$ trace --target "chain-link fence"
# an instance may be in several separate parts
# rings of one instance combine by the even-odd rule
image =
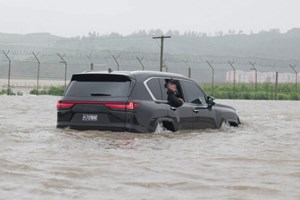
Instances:
[[[297,67],[300,63],[298,60],[280,60],[249,57],[219,56],[175,55],[173,54],[165,54],[164,61],[164,71],[172,72],[182,74],[191,78],[203,85],[208,94],[216,96],[218,98],[241,98],[264,99],[299,99],[299,91],[297,84],[299,76],[297,73]],[[11,51],[8,49],[1,50],[0,63],[0,85],[3,90],[9,90],[22,91],[34,89],[42,90],[44,87],[52,85],[55,86],[67,84],[72,74],[90,70],[99,71],[111,69],[114,70],[150,70],[158,71],[160,55],[153,53],[127,52],[109,52],[97,51],[88,53],[75,50],[65,50],[61,52],[47,51]]]

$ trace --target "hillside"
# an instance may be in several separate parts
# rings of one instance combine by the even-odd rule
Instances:
[[[65,54],[69,64],[68,74],[88,69],[91,62],[95,63],[95,69],[106,69],[109,67],[116,68],[116,64],[111,55],[120,56],[119,59],[121,69],[128,70],[140,69],[140,64],[136,61],[136,56],[144,57],[143,62],[148,70],[158,69],[159,61],[160,41],[152,39],[152,36],[163,35],[172,35],[172,39],[165,39],[165,54],[167,58],[166,64],[171,71],[187,74],[186,69],[179,69],[188,67],[184,62],[186,60],[192,68],[197,68],[196,76],[205,75],[203,79],[206,81],[210,69],[206,64],[199,64],[200,56],[210,55],[210,59],[214,61],[220,57],[223,59],[220,63],[225,65],[220,66],[220,70],[230,70],[227,65],[227,59],[235,59],[235,57],[258,58],[262,58],[276,60],[293,60],[293,64],[298,63],[300,52],[300,28],[295,28],[285,33],[281,33],[276,29],[253,34],[236,33],[232,31],[227,34],[220,32],[214,36],[210,36],[204,33],[188,32],[181,34],[177,31],[170,31],[164,34],[161,30],[140,31],[124,36],[117,33],[112,33],[108,35],[101,35],[97,33],[89,33],[87,36],[68,38],[52,35],[48,33],[35,33],[22,35],[18,34],[14,34],[0,33],[0,50],[10,50],[10,54],[13,63],[12,76],[20,78],[30,78],[35,76],[35,70],[36,62],[32,54],[32,51],[38,52],[43,66],[42,77],[49,78],[56,78],[60,79],[61,74],[57,72],[57,69],[62,69],[62,65],[57,57],[57,53]],[[7,73],[7,60],[1,53],[0,68],[0,77],[5,78]],[[217,81],[224,81],[224,73],[216,76]],[[288,70],[288,63],[278,65]],[[276,65],[268,61],[263,61],[268,65]],[[265,71],[274,71],[274,69],[265,69]],[[246,66],[246,70],[249,70],[249,66]],[[204,73],[201,69],[205,69]]]
[[[170,31],[165,34],[172,35],[171,39],[166,40],[165,49],[166,53],[175,54],[202,55],[229,56],[252,57],[260,57],[276,59],[297,59],[300,54],[300,29],[295,28],[285,33],[281,33],[277,30],[263,31],[259,33],[247,35],[240,32],[236,34],[233,32],[226,34],[220,32],[218,36],[208,36],[204,34],[189,32],[180,35],[177,31]],[[102,51],[106,50],[113,51],[148,52],[154,53],[159,51],[158,41],[154,41],[151,36],[164,34],[160,30],[153,30],[151,31],[142,31],[125,36],[114,33],[107,35],[100,35],[96,33],[91,33],[87,36],[70,38],[66,38],[52,35],[47,33],[36,33],[23,35],[0,33],[0,48],[3,49],[11,48],[15,49],[22,48],[41,48],[68,49],[84,51],[92,51],[90,50]]]

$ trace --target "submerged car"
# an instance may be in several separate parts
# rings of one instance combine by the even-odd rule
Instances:
[[[164,72],[142,71],[105,71],[97,72],[91,71],[73,75],[69,84],[62,97],[57,103],[57,128],[63,128],[67,127],[73,129],[94,129],[106,131],[124,131],[144,133],[154,132],[158,126],[163,126],[163,128],[172,131],[195,129],[213,129],[220,128],[224,123],[234,126],[238,126],[240,122],[239,118],[234,108],[228,106],[215,103],[213,97],[207,96],[201,87],[194,81],[182,75],[178,74]],[[166,83],[171,79],[176,81],[178,93],[182,96],[185,103],[179,107],[172,107],[167,100],[167,92]]]

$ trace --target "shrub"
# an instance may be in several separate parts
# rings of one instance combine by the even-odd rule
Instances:
[[[7,90],[2,89],[0,92],[0,95],[5,95],[3,94],[12,95],[16,95],[20,96],[24,94],[23,93],[19,91],[16,93],[14,93],[11,89]]]
[[[237,83],[235,89],[235,96],[234,91],[233,84],[223,83],[219,83],[214,85],[214,92],[213,96],[219,99],[248,99],[271,100],[275,99],[275,83],[267,83],[257,84],[257,88],[255,92],[255,85],[253,84]],[[278,85],[278,95],[277,100],[300,100],[300,92],[295,85],[290,83],[282,83]],[[211,83],[205,83],[201,85],[208,95],[211,95]]]
[[[57,87],[51,86],[48,91],[48,94],[51,95],[58,96],[62,96],[64,92],[65,88],[62,86]]]
[[[30,93],[30,94],[41,95],[46,95],[61,96],[63,95],[64,91],[65,90],[63,86],[52,86],[47,89],[40,90],[38,91],[35,89],[31,90]]]

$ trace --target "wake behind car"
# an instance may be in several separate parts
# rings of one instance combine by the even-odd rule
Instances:
[[[220,128],[222,124],[226,123],[232,126],[238,126],[240,122],[239,118],[234,108],[228,106],[215,103],[213,97],[207,96],[200,86],[194,81],[182,75],[172,73],[148,71],[107,71],[96,72],[92,71],[73,75],[69,84],[62,97],[57,103],[57,128],[64,128],[66,127],[74,129],[94,129],[106,131],[124,131],[146,133],[155,131],[157,127],[161,125],[166,129],[172,131],[195,129]],[[166,84],[171,80],[176,83],[178,92],[185,102],[181,107],[171,107],[168,101]]]

